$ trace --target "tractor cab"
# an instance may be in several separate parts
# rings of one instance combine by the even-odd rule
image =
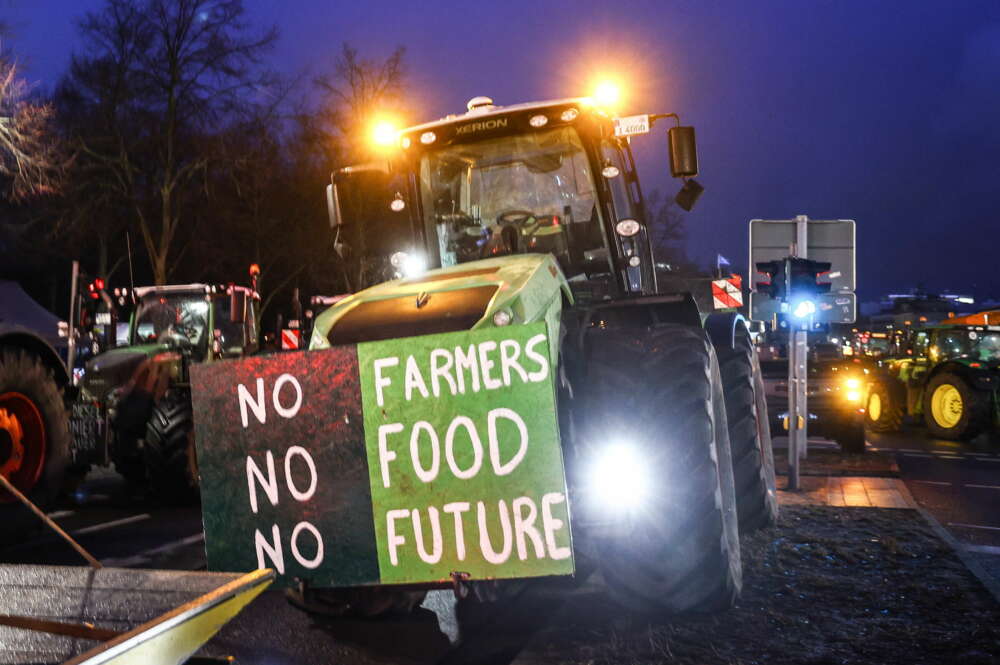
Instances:
[[[160,345],[190,354],[192,360],[199,361],[217,357],[237,356],[255,351],[257,347],[257,329],[256,322],[260,300],[259,295],[248,287],[232,285],[226,286],[212,286],[200,284],[157,287],[141,287],[136,289],[137,304],[130,323],[129,346]]]
[[[487,97],[470,100],[468,112],[389,134],[386,163],[343,169],[334,175],[328,193],[331,222],[337,229],[365,222],[352,213],[359,177],[380,173],[389,185],[386,209],[407,232],[395,234],[390,262],[396,277],[411,278],[430,270],[517,254],[551,254],[576,293],[603,295],[656,294],[656,277],[643,198],[629,144],[629,135],[648,132],[654,121],[669,115],[632,116],[630,122],[617,117],[588,97],[498,107]],[[697,174],[693,129],[676,127],[669,132],[672,174],[685,179]],[[681,194],[701,188],[690,180]],[[688,194],[678,201],[690,207],[694,199]]]

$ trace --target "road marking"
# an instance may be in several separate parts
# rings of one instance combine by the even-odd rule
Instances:
[[[933,485],[944,486],[950,486],[953,484],[949,482],[939,481],[919,480],[915,480],[914,482]]]
[[[81,535],[98,532],[141,521],[152,518],[150,514],[140,514],[124,518],[79,529],[72,532],[73,535]]]
[[[1000,490],[1000,486],[994,485],[971,484],[967,484],[964,486],[972,488],[991,489]]]
[[[935,456],[930,454],[924,453],[901,453],[905,457],[913,457],[932,458]]]
[[[55,511],[47,514],[48,517],[54,520],[56,520],[71,516],[75,514],[75,511],[71,510],[63,510],[59,511]]]
[[[108,558],[101,561],[102,565],[109,567],[129,567],[138,566],[149,562],[151,558],[157,555],[169,553],[175,550],[204,541],[204,534],[200,533],[148,549],[128,557],[114,558]]]
[[[982,545],[962,544],[964,550],[969,552],[991,554],[996,555],[1000,555],[1000,547],[996,546]]]
[[[964,459],[963,457],[951,455],[948,455],[937,453],[934,456],[939,459],[950,460],[955,460],[960,461]]]
[[[949,522],[946,526],[961,528],[975,529],[995,531],[1000,531],[1000,527],[987,526],[983,525],[974,525],[959,523],[953,523]]]
[[[922,453],[926,452],[925,450],[919,449],[897,449],[901,452],[910,453]]]
[[[982,458],[981,462],[982,461],[993,462],[1000,462],[1000,458]]]

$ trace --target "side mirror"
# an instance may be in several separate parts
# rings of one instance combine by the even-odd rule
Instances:
[[[339,199],[337,189],[335,184],[331,183],[326,186],[326,194],[329,222],[331,228],[339,227],[342,223],[341,218]]]
[[[675,197],[675,200],[679,207],[686,211],[690,211],[704,190],[703,186],[693,179],[688,179]]]
[[[698,161],[694,127],[677,126],[669,129],[668,134],[669,154],[671,171],[673,178],[690,177],[698,176]]]

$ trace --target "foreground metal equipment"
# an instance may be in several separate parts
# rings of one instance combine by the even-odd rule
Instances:
[[[192,378],[209,566],[224,569],[249,561],[279,567],[279,581],[291,586],[364,587],[330,591],[364,614],[406,606],[385,596],[421,588],[573,572],[574,552],[596,558],[614,596],[625,606],[650,611],[707,610],[730,606],[740,590],[739,532],[771,524],[776,514],[773,466],[757,357],[744,320],[733,311],[712,313],[711,279],[677,281],[657,259],[629,141],[666,118],[677,122],[668,132],[672,175],[686,180],[678,204],[689,209],[699,192],[693,129],[681,127],[675,114],[616,117],[591,98],[577,98],[502,107],[476,97],[467,112],[396,133],[385,162],[346,168],[335,174],[327,196],[340,247],[376,235],[382,246],[395,242],[391,263],[397,278],[346,297],[316,317],[308,353],[198,367]],[[381,210],[358,203],[385,201]]]
[[[270,570],[258,570],[246,575],[104,568],[100,570],[58,566],[0,565],[0,659],[4,662],[64,662],[68,665],[129,665],[178,664],[185,661],[272,582],[275,574]]]

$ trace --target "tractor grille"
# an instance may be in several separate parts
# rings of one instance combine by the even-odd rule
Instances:
[[[498,288],[495,284],[471,288],[417,295],[410,295],[363,303],[354,308],[336,323],[328,334],[330,345],[342,345],[465,330],[471,329],[484,315]]]

